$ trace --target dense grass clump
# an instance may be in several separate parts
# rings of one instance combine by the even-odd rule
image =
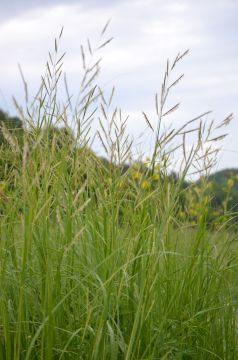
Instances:
[[[209,145],[221,137],[212,135],[212,125],[203,124],[204,114],[174,130],[162,131],[162,118],[178,107],[164,110],[166,99],[171,88],[176,85],[181,76],[169,82],[177,63],[185,54],[179,55],[171,65],[168,61],[160,98],[156,95],[156,126],[143,114],[153,135],[154,143],[150,158],[146,162],[136,161],[132,153],[133,145],[126,133],[126,122],[118,109],[111,110],[112,94],[107,98],[95,82],[99,71],[99,61],[88,67],[83,51],[84,74],[78,102],[73,108],[70,95],[63,107],[58,104],[57,91],[61,72],[62,56],[58,54],[58,39],[56,39],[54,56],[50,55],[40,89],[32,104],[25,113],[17,104],[24,126],[21,139],[5,127],[2,131],[5,140],[1,147],[1,156],[7,156],[9,165],[2,184],[0,198],[0,359],[14,360],[23,359],[127,359],[237,359],[237,236],[223,224],[229,221],[227,214],[220,226],[213,231],[207,227],[206,175],[213,162],[215,149]],[[184,195],[190,187],[184,187],[185,177],[192,171],[205,171],[199,201],[199,215],[191,221],[186,213],[181,217]],[[96,113],[99,118],[99,128],[97,135],[105,151],[107,160],[97,156],[89,148],[92,118]],[[170,165],[173,160],[182,159],[177,176],[170,175]],[[187,136],[196,133],[196,142],[188,152],[186,146]],[[89,43],[90,56],[95,55]]]

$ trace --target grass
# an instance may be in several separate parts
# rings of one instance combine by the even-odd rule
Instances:
[[[26,113],[17,105],[25,127],[22,144],[7,128],[3,132],[9,147],[1,147],[1,155],[7,154],[11,164],[5,176],[6,190],[1,196],[0,241],[0,357],[7,360],[32,359],[148,359],[238,359],[237,334],[237,235],[222,225],[212,232],[206,225],[206,207],[201,207],[200,215],[195,224],[191,224],[188,219],[179,220],[177,215],[181,205],[181,197],[184,192],[183,181],[190,171],[208,171],[218,150],[210,147],[211,140],[217,140],[223,135],[213,136],[211,126],[204,126],[203,115],[172,131],[162,132],[161,119],[176,109],[164,110],[169,91],[178,81],[169,82],[170,74],[183,56],[178,55],[173,64],[167,63],[160,104],[156,95],[156,108],[157,124],[156,129],[144,113],[146,121],[154,136],[154,145],[149,163],[145,167],[146,177],[141,179],[135,172],[132,162],[132,144],[126,133],[126,124],[120,112],[110,110],[111,96],[107,100],[95,82],[99,71],[97,61],[88,68],[82,49],[85,71],[79,100],[74,109],[69,93],[64,107],[59,107],[57,95],[62,59],[56,38],[54,54],[50,56],[38,95]],[[107,155],[108,162],[96,156],[87,146],[92,138],[90,125],[94,113],[100,116],[98,136]],[[181,149],[183,155],[177,181],[170,177],[170,162]],[[186,146],[187,137],[195,132],[198,136],[198,142],[188,152]],[[155,176],[156,184],[150,186],[149,176]],[[62,123],[67,130],[58,130]],[[89,46],[89,52],[93,57],[94,53]]]

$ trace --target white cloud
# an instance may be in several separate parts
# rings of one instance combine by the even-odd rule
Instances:
[[[185,72],[184,80],[173,93],[170,103],[182,101],[181,109],[173,118],[175,122],[188,119],[206,110],[215,109],[214,115],[221,119],[230,111],[238,112],[237,98],[238,94],[238,78],[237,73],[238,49],[236,38],[237,23],[234,18],[238,7],[237,1],[228,0],[192,2],[188,0],[179,1],[145,0],[113,2],[105,7],[96,6],[86,7],[75,3],[70,5],[65,4],[37,9],[33,9],[9,19],[0,25],[0,46],[2,50],[0,60],[0,88],[10,105],[10,97],[13,93],[21,98],[22,85],[17,67],[19,61],[29,82],[32,95],[36,89],[47,58],[48,50],[52,48],[54,38],[64,24],[64,33],[61,46],[66,52],[65,67],[72,93],[78,93],[81,63],[80,44],[89,36],[92,40],[92,45],[97,43],[100,31],[108,18],[112,18],[109,33],[116,38],[103,53],[103,82],[107,88],[115,84],[117,88],[117,99],[124,109],[138,119],[138,114],[144,109],[151,114],[154,106],[154,93],[159,90],[167,57],[173,57],[179,52],[191,48],[191,54],[179,65],[177,74]],[[141,119],[129,124],[130,131],[136,135],[145,128]],[[235,125],[229,138],[233,148],[238,150],[235,133],[238,129],[238,125]],[[222,166],[231,166],[230,156],[224,155]],[[5,105],[0,95],[0,107]],[[11,104],[8,109],[12,110]]]

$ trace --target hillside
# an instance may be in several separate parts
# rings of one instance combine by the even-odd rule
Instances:
[[[226,169],[219,171],[215,172],[215,173],[210,175],[208,180],[212,185],[212,191],[214,196],[212,202],[213,206],[221,205],[227,199],[227,208],[233,211],[238,211],[238,169],[233,168],[231,169]]]

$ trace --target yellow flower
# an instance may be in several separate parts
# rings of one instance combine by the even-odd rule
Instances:
[[[157,173],[155,173],[152,178],[153,180],[158,181],[160,179],[160,175]]]
[[[150,185],[149,181],[145,180],[143,180],[141,185],[142,189],[148,189]]]
[[[141,175],[139,171],[137,171],[133,173],[133,177],[136,181],[137,180],[139,179]]]
[[[230,188],[234,186],[234,180],[230,178],[229,180],[228,178],[227,184],[229,188],[230,186]]]
[[[236,175],[235,178],[238,182],[238,175]]]

